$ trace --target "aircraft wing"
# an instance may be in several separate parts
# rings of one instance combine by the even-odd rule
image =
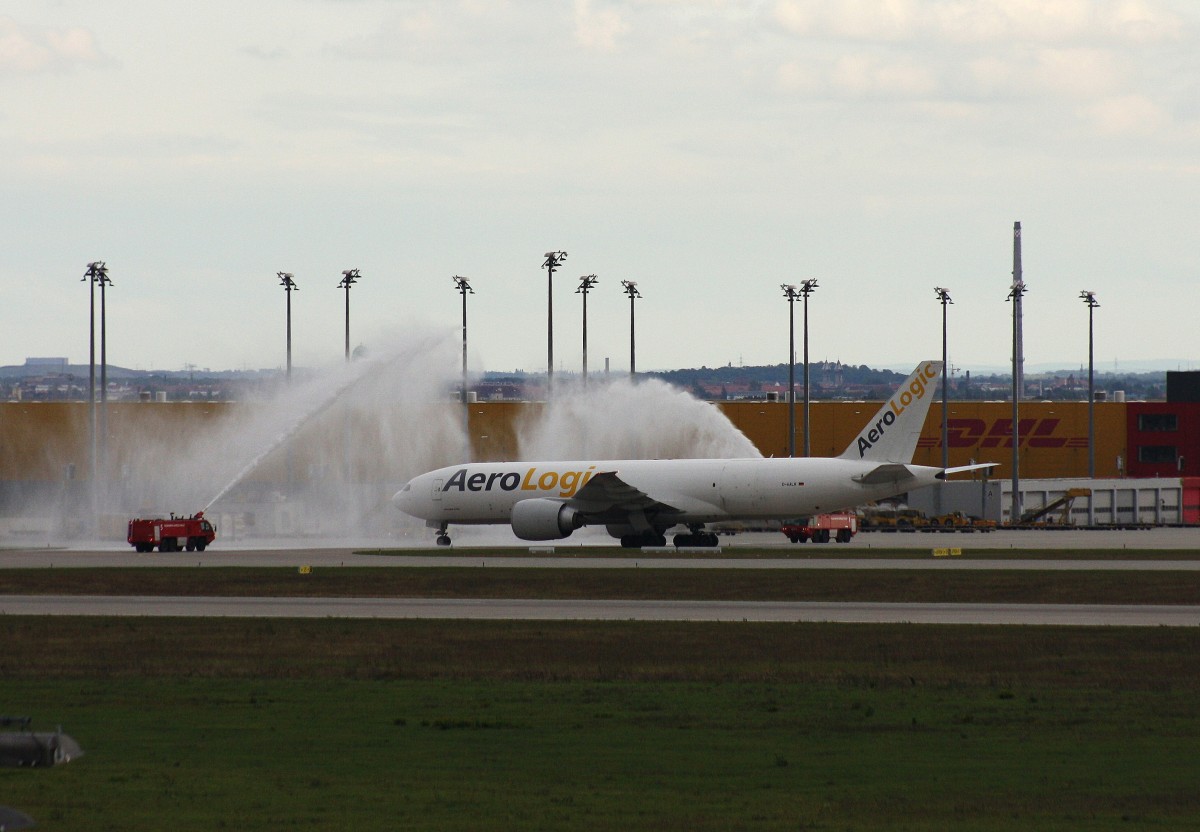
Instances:
[[[868,485],[897,482],[915,476],[906,465],[899,463],[882,463],[865,473],[852,478],[857,482]]]
[[[593,517],[604,517],[625,516],[636,513],[649,514],[679,514],[681,509],[656,499],[621,479],[615,471],[605,471],[593,475],[583,487],[566,502],[578,511]]]

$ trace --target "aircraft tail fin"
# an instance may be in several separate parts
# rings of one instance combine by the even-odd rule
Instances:
[[[883,406],[843,453],[840,458],[887,463],[911,463],[929,408],[934,398],[942,361],[923,361]]]

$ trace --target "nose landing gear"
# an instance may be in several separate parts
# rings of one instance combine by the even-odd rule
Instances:
[[[451,539],[448,534],[448,528],[447,524],[441,524],[438,529],[438,535],[436,539],[436,542],[439,547],[447,547],[451,545]]]

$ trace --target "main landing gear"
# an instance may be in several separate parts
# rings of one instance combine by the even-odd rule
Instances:
[[[688,533],[674,535],[672,543],[677,548],[686,547],[711,548],[719,546],[717,534],[704,531],[703,526],[689,527]],[[646,532],[623,535],[620,539],[622,548],[661,548],[667,545],[666,537],[663,532],[651,530]]]
[[[641,548],[645,547],[658,548],[667,546],[666,539],[663,533],[651,530],[646,532],[625,535],[621,536],[620,540],[622,548]]]
[[[717,547],[719,542],[716,533],[703,531],[703,527],[689,527],[689,532],[685,534],[676,534],[672,540],[676,548],[686,547],[709,548]]]

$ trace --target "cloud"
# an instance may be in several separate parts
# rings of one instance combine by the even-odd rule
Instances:
[[[1100,132],[1111,135],[1151,135],[1167,125],[1169,120],[1166,113],[1155,103],[1141,96],[1127,95],[1100,100],[1084,109],[1084,115],[1089,118]]]
[[[630,27],[617,10],[612,8],[595,8],[590,0],[575,0],[575,36],[578,43],[587,48],[603,51],[610,51],[616,48],[617,38],[629,31]]]
[[[109,61],[99,49],[91,32],[81,27],[58,28],[23,25],[10,17],[0,17],[0,73],[27,74],[68,70],[82,64],[96,64]]]
[[[1134,43],[1150,43],[1179,39],[1183,30],[1182,18],[1155,0],[971,0],[841,0],[835,4],[817,0],[777,0],[773,10],[774,21],[786,32],[803,37],[829,36],[875,42],[894,42],[931,39],[951,43],[987,43],[1017,39],[1042,43],[1058,43],[1100,39]]]
[[[929,96],[937,91],[938,85],[936,78],[930,71],[907,60],[897,60],[885,61],[873,55],[843,55],[836,61],[831,76],[834,86],[842,91],[858,97],[882,96],[908,98]]]

